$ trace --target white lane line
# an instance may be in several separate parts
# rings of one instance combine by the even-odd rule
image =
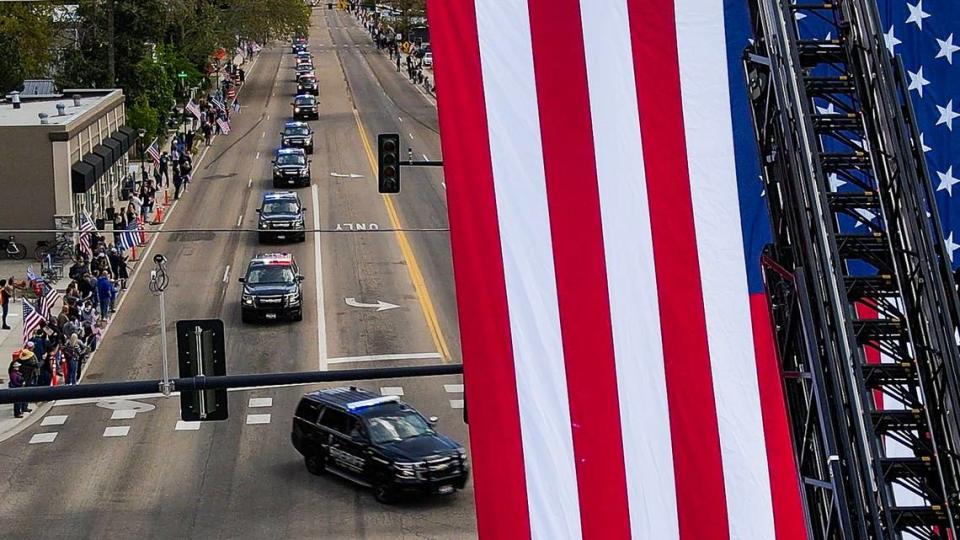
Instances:
[[[255,160],[256,159],[260,159],[260,154],[259,150],[256,154]]]
[[[398,119],[400,122],[404,122],[403,121],[402,117],[399,117],[398,115]]]
[[[264,138],[266,133],[264,130],[261,135],[261,138]]]
[[[265,424],[269,424],[271,419],[271,414],[249,414],[246,418],[246,425]]]
[[[131,426],[111,426],[104,429],[102,437],[124,437],[128,435]]]
[[[248,405],[249,408],[253,408],[272,407],[272,397],[261,397],[259,398],[249,398]]]
[[[409,137],[411,140],[415,138],[414,137],[412,133],[408,133]]]
[[[54,441],[59,433],[56,432],[51,432],[47,433],[40,433],[34,434],[31,438],[28,443],[33,444],[50,443]]]
[[[49,415],[44,418],[40,425],[42,426],[61,425],[65,424],[68,417],[67,415]]]
[[[423,159],[429,161],[429,159],[427,155],[426,154],[422,154]]]
[[[402,387],[381,387],[380,389],[381,395],[386,396],[403,396],[404,392]]]
[[[442,386],[444,386],[445,392],[450,393],[463,393],[464,389],[464,384],[446,384]]]
[[[135,418],[138,410],[130,409],[122,409],[113,411],[110,420],[123,420]]]
[[[445,181],[442,181],[441,184],[444,189],[446,189],[446,186]]]
[[[266,115],[266,119],[268,120],[270,119],[270,115],[269,113]]]
[[[222,282],[226,283],[228,278],[230,269],[230,265],[227,265],[224,272]]]
[[[318,370],[323,371],[328,370],[328,354],[326,338],[326,320],[323,285],[323,271],[321,241],[321,234],[314,234],[315,260],[315,287],[317,322],[318,362]],[[319,203],[318,188],[317,184],[312,184],[311,188],[313,228],[320,228]]]
[[[253,179],[251,176],[248,181],[248,186],[246,187],[250,188],[252,187],[252,183]]]
[[[175,427],[175,431],[196,431],[200,429],[201,422],[197,421],[189,421],[177,420]]]
[[[358,362],[370,362],[398,360],[417,359],[439,359],[443,357],[438,353],[431,352],[429,353],[390,354],[387,354],[329,358],[327,364],[336,364]]]
[[[464,407],[464,402],[463,398],[458,400],[449,400],[449,401],[451,408],[456,409],[463,409]]]
[[[240,227],[243,218],[243,214],[241,214],[238,218],[238,220],[236,226],[239,227]]]

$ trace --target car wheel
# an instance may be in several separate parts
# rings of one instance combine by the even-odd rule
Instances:
[[[265,243],[269,240],[267,236],[259,233],[258,238],[259,243]]]
[[[252,317],[248,314],[242,311],[241,315],[241,319],[243,323],[249,323],[253,322]]]
[[[392,505],[397,502],[397,498],[393,489],[387,483],[381,483],[374,486],[374,495],[376,500],[382,504],[388,505]]]
[[[305,455],[305,464],[307,471],[314,475],[321,476],[326,474],[325,464],[325,460],[322,454],[318,453],[313,453]]]
[[[302,321],[303,317],[303,313],[301,308],[301,310],[299,310],[294,314],[293,319],[295,321]]]
[[[311,155],[313,154],[313,146],[309,146],[307,150],[307,153]]]

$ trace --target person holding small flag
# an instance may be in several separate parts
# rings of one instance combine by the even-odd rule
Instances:
[[[10,285],[6,279],[0,279],[0,312],[2,312],[2,325],[0,329],[7,330],[11,330],[10,326],[8,326],[7,321],[9,310],[9,304],[14,292],[12,285]]]

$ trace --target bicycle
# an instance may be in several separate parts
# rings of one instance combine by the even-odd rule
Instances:
[[[11,235],[6,239],[0,238],[0,253],[13,260],[21,260],[25,258],[26,254],[26,246],[23,244],[15,241],[15,237]]]
[[[49,242],[42,240],[37,242],[34,255],[37,261],[42,262],[48,255],[52,255],[56,259],[73,259],[75,254],[73,244],[70,238],[65,235],[61,235],[53,246]]]

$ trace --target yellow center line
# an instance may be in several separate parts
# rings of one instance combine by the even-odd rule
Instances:
[[[443,363],[448,363],[450,359],[449,349],[445,339],[427,286],[410,244],[401,226],[399,215],[391,198],[387,195],[381,195],[395,233],[399,247],[404,258],[424,316],[436,348],[441,355]],[[362,142],[374,177],[377,175],[377,161],[358,112],[355,108],[353,111]]]

